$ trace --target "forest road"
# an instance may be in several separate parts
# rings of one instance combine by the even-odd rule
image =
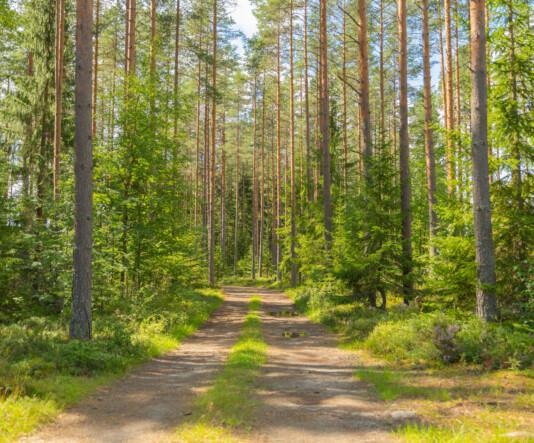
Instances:
[[[230,290],[225,293],[225,300],[206,322],[191,336],[183,341],[177,349],[143,364],[115,383],[99,389],[96,393],[61,414],[54,423],[21,440],[26,443],[156,443],[171,441],[177,426],[191,414],[194,398],[209,387],[216,375],[222,368],[231,347],[237,340],[248,309],[248,303],[251,291]]]
[[[261,319],[264,338],[268,345],[267,360],[258,383],[259,406],[254,441],[264,443],[329,443],[370,442],[377,443],[398,441],[392,434],[393,429],[403,422],[402,411],[389,410],[387,404],[379,400],[369,391],[369,387],[354,377],[355,368],[358,364],[356,353],[337,348],[339,337],[327,331],[323,326],[314,323],[295,312],[292,301],[281,292],[267,291],[262,296],[263,302]]]
[[[291,300],[282,293],[266,289],[235,287],[224,287],[225,301],[206,323],[177,349],[138,367],[123,379],[100,389],[92,396],[60,415],[54,423],[21,440],[27,443],[45,442],[62,443],[138,443],[168,442],[176,438],[174,430],[192,413],[194,397],[207,389],[223,365],[231,346],[236,342],[247,312],[250,297],[256,295],[262,297],[261,316],[263,334],[268,346],[268,360],[262,369],[256,384],[258,404],[254,426],[250,434],[240,436],[258,443],[276,442],[285,443],[325,443],[372,442],[376,443],[397,441],[390,432],[399,424],[398,411],[391,411],[369,392],[368,386],[354,378],[353,373],[357,363],[355,353],[338,349],[336,336],[296,313]]]

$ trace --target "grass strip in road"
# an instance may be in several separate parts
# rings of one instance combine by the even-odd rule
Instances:
[[[232,347],[227,361],[221,373],[216,379],[213,386],[197,399],[191,420],[179,427],[177,434],[177,440],[184,443],[221,442],[228,443],[237,441],[231,430],[249,430],[252,425],[254,409],[257,403],[253,395],[254,385],[260,369],[266,360],[266,350],[267,346],[262,336],[260,319],[258,311],[262,302],[259,297],[253,297],[249,303],[249,311],[239,338],[236,344]]]

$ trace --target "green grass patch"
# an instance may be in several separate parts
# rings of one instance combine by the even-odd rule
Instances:
[[[396,434],[403,440],[410,443],[478,443],[482,442],[487,443],[521,443],[534,442],[534,437],[530,437],[525,433],[516,433],[510,432],[510,423],[501,423],[499,422],[481,426],[474,423],[464,421],[451,426],[419,425],[413,424],[407,425],[398,430]]]
[[[222,285],[227,286],[253,287],[266,287],[270,288],[276,286],[276,279],[269,277],[257,277],[253,279],[247,276],[225,276],[222,280]]]
[[[354,373],[358,378],[363,381],[373,385],[378,395],[382,400],[389,401],[395,400],[399,398],[410,398],[429,399],[439,401],[446,401],[451,399],[451,394],[447,389],[422,386],[416,386],[406,383],[406,378],[402,372],[383,369],[359,369]]]
[[[261,303],[260,297],[253,297],[249,303],[249,312],[246,317],[243,329],[237,342],[232,348],[227,361],[221,373],[216,379],[212,387],[197,399],[194,412],[191,420],[180,427],[177,432],[178,440],[186,442],[232,442],[231,430],[237,428],[247,430],[251,428],[253,415],[257,402],[253,397],[254,384],[260,369],[266,360],[266,344],[262,338],[260,317],[258,313]]]
[[[68,340],[66,322],[41,318],[31,318],[17,324],[0,326],[0,443],[12,441],[21,435],[32,431],[39,425],[55,417],[67,406],[94,392],[96,388],[121,376],[132,366],[177,347],[182,339],[198,328],[221,302],[222,298],[218,291],[210,290],[182,290],[156,297],[128,312],[116,312],[112,315],[96,315],[94,323],[94,339],[89,342]]]

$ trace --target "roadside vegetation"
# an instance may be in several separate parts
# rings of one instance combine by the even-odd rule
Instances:
[[[182,339],[197,329],[220,303],[222,298],[217,290],[192,290],[176,289],[167,293],[132,301],[111,312],[103,313],[95,317],[95,335],[92,341],[69,341],[67,320],[62,317],[54,318],[32,317],[25,320],[0,327],[0,442],[4,443],[33,430],[40,424],[53,418],[66,407],[93,392],[96,388],[117,378],[133,366],[176,347]]]
[[[230,443],[234,441],[238,441],[238,437],[233,436],[233,431],[241,432],[250,430],[253,422],[254,412],[257,402],[254,396],[254,386],[259,370],[266,360],[266,344],[263,339],[260,318],[258,313],[261,303],[260,297],[253,297],[249,303],[249,312],[246,317],[244,326],[237,343],[232,347],[223,371],[215,380],[213,385],[209,390],[198,397],[191,420],[185,423],[178,429],[177,434],[178,441],[186,443],[213,442],[221,442]]]
[[[298,309],[315,321],[325,324],[342,336],[341,346],[357,352],[359,364],[354,376],[371,385],[378,396],[394,409],[414,411],[418,417],[417,422],[397,429],[397,434],[408,442],[524,442],[534,440],[534,386],[532,333],[527,322],[519,323],[486,323],[466,312],[432,308],[423,304],[404,305],[401,299],[391,299],[388,310],[371,308],[341,291],[339,286],[330,284],[313,288],[301,288],[289,291]]]

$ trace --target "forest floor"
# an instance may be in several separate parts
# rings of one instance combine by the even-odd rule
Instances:
[[[462,366],[438,368],[401,367],[373,358],[366,351],[340,347],[340,336],[297,312],[292,300],[279,291],[227,285],[224,289],[224,301],[207,322],[173,351],[140,366],[121,379],[100,389],[60,415],[57,420],[20,441],[29,443],[124,442],[239,443],[253,441],[259,443],[394,442],[533,442],[532,380],[527,373],[519,371],[486,371]]]
[[[200,329],[176,350],[140,366],[123,379],[103,388],[60,415],[56,421],[21,441],[28,442],[119,442],[212,441],[301,442],[383,442],[396,441],[392,430],[407,421],[417,420],[413,411],[391,408],[369,391],[369,385],[354,377],[355,353],[337,348],[337,337],[322,327],[293,312],[293,302],[281,292],[255,288],[225,287],[225,302]],[[224,385],[237,392],[236,401],[241,394],[246,405],[251,399],[252,419],[233,428],[230,422],[225,423],[224,415],[215,415],[224,429],[223,433],[205,431],[192,435],[178,431],[180,425],[204,420],[205,412],[198,414],[199,400],[214,388],[214,383],[239,349],[231,346],[240,340],[240,332],[246,322],[249,303],[252,297],[262,299],[257,312],[259,339],[265,346],[266,357],[255,371],[252,351],[243,344],[244,361],[236,360],[242,372],[226,372],[231,378],[222,380],[222,391],[209,397],[207,411],[217,407],[218,397],[226,395]],[[254,389],[232,388],[233,376],[240,377]]]

